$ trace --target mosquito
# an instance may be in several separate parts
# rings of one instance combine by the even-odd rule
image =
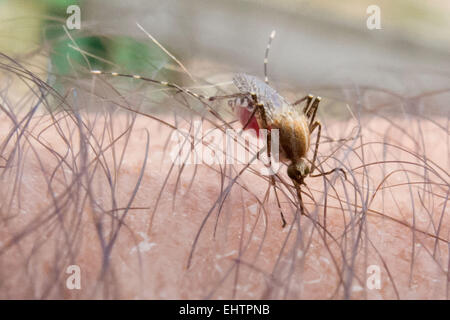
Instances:
[[[301,195],[301,185],[305,185],[305,177],[318,177],[328,175],[338,171],[342,172],[346,180],[345,171],[341,168],[335,168],[329,171],[313,174],[317,167],[316,162],[322,127],[320,121],[315,119],[321,99],[310,94],[294,102],[290,103],[269,85],[268,72],[268,57],[271,45],[276,34],[275,30],[271,32],[265,53],[264,64],[264,81],[254,76],[242,73],[236,74],[233,78],[233,83],[244,96],[234,98],[233,106],[238,106],[237,112],[244,129],[253,129],[258,133],[260,128],[267,129],[267,139],[266,143],[269,160],[271,166],[271,129],[279,129],[280,160],[289,162],[287,173],[294,184],[303,214],[303,203]],[[318,129],[312,161],[307,159],[312,132]],[[275,186],[275,176],[271,175],[271,180],[282,220],[282,226],[285,227],[286,223]],[[227,96],[220,97],[210,97],[209,101],[221,98],[226,98]],[[302,102],[306,103],[301,107]]]
[[[326,172],[321,172],[317,174],[313,174],[317,167],[316,162],[322,127],[320,121],[315,119],[321,98],[309,94],[291,104],[269,85],[268,74],[268,58],[271,45],[276,34],[275,30],[271,32],[265,52],[264,65],[264,82],[255,76],[242,73],[235,74],[232,81],[240,93],[220,96],[207,96],[197,93],[173,83],[153,79],[139,75],[133,75],[114,72],[105,72],[98,70],[92,70],[91,74],[101,74],[139,79],[175,89],[199,100],[203,103],[230,98],[229,103],[235,110],[244,129],[253,129],[258,133],[260,129],[267,129],[266,148],[270,167],[271,165],[271,130],[275,129],[279,130],[280,159],[289,163],[287,169],[287,173],[296,190],[300,205],[301,213],[304,214],[303,203],[301,193],[301,186],[305,184],[305,177],[318,177],[328,175],[338,171],[342,172],[346,180],[346,172],[341,168],[335,168]],[[282,221],[282,228],[286,226],[286,220],[282,211],[276,188],[276,183],[274,175],[270,175],[270,182],[273,187]],[[307,159],[307,154],[310,148],[312,134],[317,128],[317,135],[312,160]]]

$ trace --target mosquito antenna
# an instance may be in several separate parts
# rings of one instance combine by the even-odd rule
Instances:
[[[268,76],[267,71],[268,60],[268,56],[272,41],[275,37],[276,36],[276,32],[277,31],[273,30],[270,35],[268,43],[266,48],[264,62],[264,80],[266,84],[269,84]]]

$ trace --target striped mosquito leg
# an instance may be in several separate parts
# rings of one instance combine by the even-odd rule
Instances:
[[[98,70],[92,70],[91,73],[94,74],[108,75],[121,77],[125,77],[129,78],[138,79],[149,82],[176,89],[179,91],[183,92],[195,98],[209,100],[211,97],[200,94],[198,94],[188,89],[181,87],[180,86],[176,84],[163,81],[160,81],[138,75],[123,74],[115,72],[105,72]]]
[[[266,48],[264,62],[264,80],[266,84],[269,84],[267,69],[268,63],[268,57],[272,41],[275,37],[276,36],[276,32],[277,31],[273,30],[270,35],[268,43]]]
[[[321,100],[321,97],[316,97],[316,98],[312,103],[309,109],[305,112],[306,116],[310,121],[310,127],[314,122],[314,121],[317,111],[319,104]]]
[[[180,92],[182,92],[200,101],[204,105],[205,105],[210,113],[225,123],[229,126],[225,120],[221,117],[219,113],[210,106],[206,101],[213,101],[212,97],[207,96],[193,92],[191,90],[181,87],[176,84],[163,81],[160,81],[138,75],[123,74],[115,72],[105,72],[98,70],[92,70],[91,72],[92,74],[107,75],[131,78],[138,79],[149,82],[176,89]]]

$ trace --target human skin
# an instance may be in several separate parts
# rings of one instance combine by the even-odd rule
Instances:
[[[175,144],[169,138],[174,130],[175,120],[164,115],[153,118],[127,111],[79,113],[67,111],[33,116],[27,125],[14,130],[12,117],[2,114],[0,121],[1,160],[0,209],[0,298],[39,298],[204,299],[449,299],[449,220],[447,200],[449,195],[448,144],[445,139],[446,118],[437,117],[431,121],[418,118],[386,118],[370,116],[361,119],[360,125],[354,120],[327,123],[324,127],[319,159],[332,155],[341,161],[348,180],[339,174],[307,179],[303,196],[306,212],[300,214],[298,199],[282,165],[277,176],[277,190],[288,225],[282,229],[278,206],[267,178],[258,173],[261,165],[174,164],[169,154]],[[70,265],[80,266],[81,289],[69,289],[65,283],[71,274],[66,272]],[[205,132],[214,127],[205,119],[200,144],[221,152]],[[340,164],[328,158],[323,171]],[[379,269],[380,287],[370,276]],[[177,126],[187,130],[190,120]]]

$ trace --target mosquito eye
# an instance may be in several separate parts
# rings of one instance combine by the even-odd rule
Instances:
[[[310,171],[310,170],[309,166],[306,166],[304,171],[306,172],[304,172],[306,176],[307,175],[308,175]]]
[[[297,180],[300,175],[300,172],[296,169],[294,165],[289,165],[287,171],[288,176],[293,180]]]

